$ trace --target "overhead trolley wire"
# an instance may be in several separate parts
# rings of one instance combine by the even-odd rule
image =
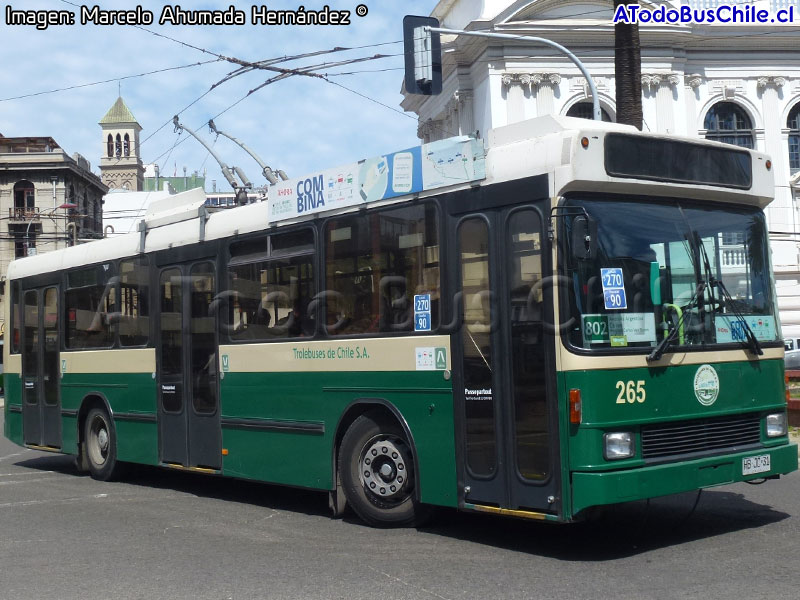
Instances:
[[[99,85],[116,81],[138,78],[161,73],[221,62],[220,58],[211,60],[154,70],[142,73],[111,78],[104,80],[68,86],[60,88],[29,93],[11,97],[0,98],[0,102],[23,99],[60,92],[66,91]]]

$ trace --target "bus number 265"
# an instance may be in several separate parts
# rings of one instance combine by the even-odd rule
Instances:
[[[615,386],[619,393],[616,400],[616,404],[625,404],[626,402],[632,404],[636,402],[642,403],[646,400],[645,380],[639,380],[636,381],[630,380],[626,382],[621,380],[616,382]]]

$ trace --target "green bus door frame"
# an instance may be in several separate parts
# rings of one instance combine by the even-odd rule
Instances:
[[[167,464],[217,470],[221,468],[221,428],[219,400],[217,318],[214,301],[217,289],[214,263],[210,261],[199,261],[194,263],[166,266],[159,270],[157,337],[157,366],[159,445],[160,462]]]
[[[520,193],[509,194],[509,200],[498,200],[495,192],[483,189],[482,201],[468,203],[468,212],[452,202],[447,230],[454,236],[451,281],[458,293],[454,309],[459,327],[453,332],[454,392],[460,460],[460,497],[463,504],[558,514],[561,509],[561,485],[555,376],[554,338],[545,325],[552,322],[552,291],[542,283],[550,268],[546,237],[546,201],[509,207],[502,205],[520,200]]]
[[[54,448],[61,448],[62,442],[60,389],[61,374],[59,336],[59,295],[57,285],[25,290],[23,294],[23,350],[22,355],[23,415],[23,440],[26,445]]]

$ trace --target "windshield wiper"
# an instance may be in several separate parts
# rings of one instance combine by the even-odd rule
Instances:
[[[708,286],[707,286],[710,302],[711,327],[715,330],[715,324],[716,304],[713,290],[715,281],[709,258],[704,244],[699,235],[695,232],[695,239],[702,257],[705,271],[705,275]]]
[[[742,324],[746,340],[739,340],[750,349],[753,354],[759,355],[763,355],[763,351],[755,335],[744,316],[738,310],[735,303],[723,282],[720,280],[712,280],[712,285],[718,286],[734,315]]]
[[[650,354],[646,358],[647,362],[655,362],[661,358],[668,347],[678,334],[683,325],[684,318],[688,311],[695,303],[700,294],[704,291],[706,284],[704,281],[700,281],[696,288],[693,296],[682,312],[677,324]]]

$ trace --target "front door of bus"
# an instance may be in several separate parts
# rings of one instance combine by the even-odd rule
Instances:
[[[532,207],[484,210],[455,217],[456,259],[461,296],[458,301],[464,320],[453,339],[454,361],[461,362],[460,377],[455,382],[457,409],[462,421],[461,430],[465,503],[535,511],[557,512],[560,481],[558,470],[557,417],[549,373],[555,372],[544,325],[549,318],[542,280],[548,260],[543,253],[543,217],[540,211]]]
[[[39,289],[32,289],[24,291],[23,342],[22,364],[23,374],[23,433],[24,443],[30,445],[61,448],[60,368],[58,287],[47,287]]]
[[[221,436],[217,373],[217,330],[214,300],[216,292],[214,262],[202,261],[190,264],[170,266],[162,269],[159,274],[158,367],[159,404],[158,409],[160,458],[163,463],[191,467],[217,469],[221,468]]]

